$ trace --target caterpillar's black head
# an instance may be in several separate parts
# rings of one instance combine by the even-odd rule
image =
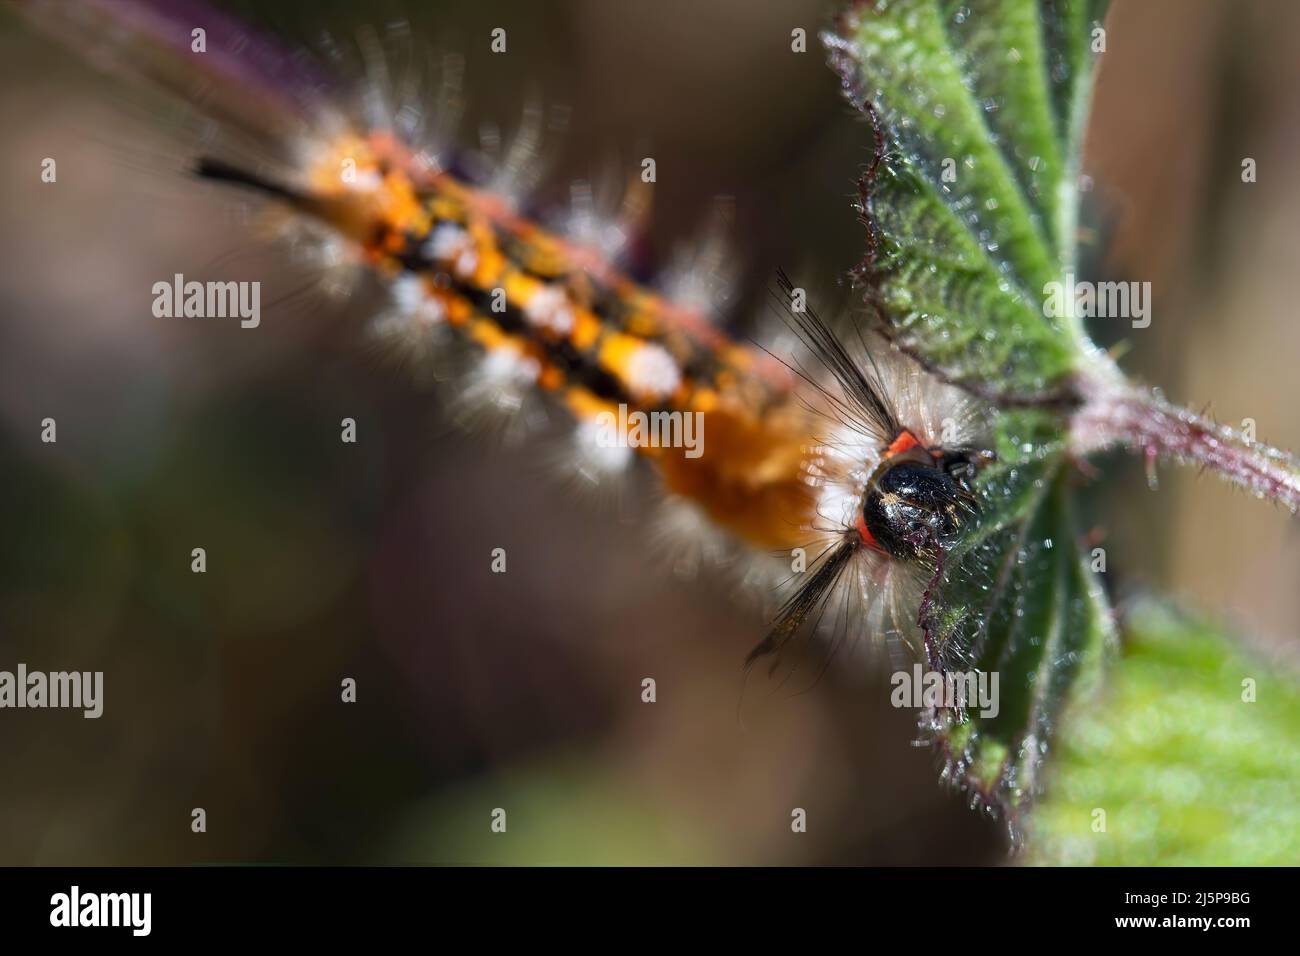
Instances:
[[[862,525],[864,539],[896,558],[911,559],[928,550],[947,547],[959,533],[965,520],[977,510],[971,487],[978,465],[992,457],[986,452],[926,450],[918,446],[901,455],[886,460],[873,476],[863,500]]]

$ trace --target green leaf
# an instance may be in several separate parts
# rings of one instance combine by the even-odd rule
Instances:
[[[1300,685],[1295,675],[1240,651],[1231,640],[1207,624],[1179,616],[1161,604],[1146,603],[1129,615],[1122,658],[1098,703],[1074,713],[1053,764],[1048,795],[1034,812],[1030,862],[1051,864],[1144,865],[1293,865],[1300,857]],[[1246,680],[1253,681],[1254,701],[1244,700]]]
[[[973,803],[999,815],[1018,839],[1025,811],[1041,788],[1041,766],[1065,708],[1095,690],[1113,635],[1110,611],[1102,591],[1079,549],[1069,473],[1056,433],[1054,416],[1040,411],[1004,414],[999,425],[998,461],[980,477],[981,513],[976,528],[947,556],[920,617],[944,671],[977,671],[998,679],[995,707],[934,712],[928,727],[945,758],[945,776],[969,794]]]
[[[918,614],[932,665],[948,673],[972,669],[999,679],[998,707],[935,708],[925,724],[946,759],[945,774],[978,804],[1002,815],[1016,837],[1032,822],[1032,863],[1293,864],[1300,856],[1300,684],[1253,661],[1212,630],[1149,604],[1132,617],[1122,660],[1106,690],[1098,679],[1115,639],[1109,606],[1080,549],[1069,458],[1063,448],[1068,410],[1043,398],[1073,394],[1072,374],[1096,357],[1077,317],[1047,315],[1048,285],[1074,269],[1079,146],[1088,104],[1093,40],[1105,4],[1096,0],[878,0],[855,5],[825,40],[848,93],[875,121],[879,148],[863,180],[862,214],[868,225],[868,251],[858,273],[891,338],[935,372],[988,397],[1000,407],[994,430],[998,459],[977,481],[981,512],[961,542],[940,558]],[[1254,681],[1256,701],[1243,700],[1243,681]]]
[[[930,369],[1000,405],[995,425],[996,461],[978,477],[979,516],[956,547],[942,555],[919,611],[932,667],[949,673],[975,670],[998,680],[997,706],[933,710],[924,724],[945,758],[945,776],[971,795],[972,802],[998,813],[1018,837],[1029,805],[1042,788],[1044,762],[1064,713],[1094,691],[1114,636],[1110,606],[1080,550],[1063,411],[1039,400],[1062,393],[1092,346],[1073,315],[1049,315],[1044,303],[1049,286],[1074,266],[1078,147],[1089,87],[1091,30],[1103,4],[1078,0],[877,0],[855,5],[824,39],[849,95],[872,117],[880,143],[863,180],[861,210],[868,227],[868,251],[858,274],[890,337]]]
[[[1091,346],[1072,316],[1048,317],[1043,307],[1045,285],[1058,280],[1073,263],[1078,135],[1089,85],[1089,26],[1101,12],[1101,3],[1036,0],[879,0],[855,5],[824,40],[855,104],[870,103],[879,119],[886,150],[865,176],[863,213],[871,226],[871,247],[861,270],[871,298],[897,342],[943,376],[983,392],[1036,396],[1057,387]]]

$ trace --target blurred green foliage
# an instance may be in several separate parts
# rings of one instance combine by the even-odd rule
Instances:
[[[1129,617],[1122,660],[1113,670],[1105,693],[1077,712],[1059,743],[1048,797],[1037,807],[1029,861],[1048,864],[1145,865],[1294,865],[1300,861],[1300,687],[1294,675],[1247,654],[1219,630],[1153,602],[1138,606]],[[1093,832],[1095,809],[1105,810],[1106,832]],[[1247,701],[1243,680],[1254,680],[1255,701]]]

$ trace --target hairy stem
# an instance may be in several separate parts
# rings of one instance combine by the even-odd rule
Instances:
[[[1208,469],[1259,498],[1270,499],[1294,513],[1300,511],[1300,461],[1288,453],[1251,440],[1234,430],[1188,410],[1171,404],[1155,392],[1126,383],[1111,367],[1098,367],[1080,377],[1078,385],[1083,402],[1071,422],[1071,449],[1079,456],[1121,445],[1143,453],[1150,464],[1161,458]]]

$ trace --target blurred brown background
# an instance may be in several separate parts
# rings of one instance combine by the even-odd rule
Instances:
[[[0,715],[0,863],[376,862],[607,863],[973,863],[1002,861],[1000,830],[936,785],[934,757],[912,746],[912,714],[889,708],[885,674],[842,662],[804,694],[742,680],[741,664],[764,621],[716,579],[675,578],[644,540],[648,508],[636,498],[603,510],[563,493],[536,446],[506,447],[457,433],[439,418],[437,400],[358,345],[372,294],[344,306],[294,294],[303,280],[280,248],[259,246],[239,200],[159,171],[188,148],[157,121],[164,104],[114,85],[8,17],[0,19],[6,266],[0,279],[0,529],[0,668],[105,670],[105,717],[9,710]],[[415,34],[467,55],[467,138],[486,117],[508,126],[531,92],[572,106],[572,124],[536,202],[558,204],[571,181],[647,154],[658,160],[654,215],[640,258],[659,263],[698,228],[715,193],[735,195],[742,280],[733,322],[743,330],[778,265],[822,280],[850,267],[862,246],[848,199],[870,143],[818,51],[790,53],[790,29],[817,30],[835,7],[819,3],[576,2],[389,4],[367,7],[366,24],[409,17]],[[1300,189],[1292,173],[1300,119],[1300,9],[1281,0],[1249,2],[1115,2],[1087,148],[1097,277],[1152,280],[1157,300],[1149,330],[1097,329],[1106,345],[1128,336],[1128,368],[1231,423],[1252,416],[1264,440],[1300,448],[1295,362],[1300,330],[1291,313]],[[1117,598],[1156,587],[1229,621],[1269,653],[1294,653],[1300,542],[1285,515],[1206,479],[1164,471],[1159,493],[1147,491],[1137,464],[1121,458],[1093,496]],[[173,274],[263,280],[263,327],[152,318],[150,285]],[[272,13],[239,4],[257,27],[308,44],[323,26],[343,36],[362,25],[348,4],[280,3]],[[485,38],[495,25],[509,29],[509,55],[490,56]],[[359,421],[359,444],[339,443],[341,417]],[[491,548],[508,549],[509,573],[489,574]],[[208,574],[190,574],[190,548],[207,548]],[[59,159],[57,186],[38,180],[44,156]],[[358,679],[359,703],[339,703],[342,678]],[[492,808],[508,810],[509,833],[489,833]],[[1242,156],[1258,160],[1259,182],[1240,183]],[[190,833],[190,808],[207,809],[208,833]],[[43,417],[58,419],[58,444],[38,440]],[[790,833],[791,808],[808,810],[808,833]],[[657,679],[658,703],[640,702],[640,679]]]

